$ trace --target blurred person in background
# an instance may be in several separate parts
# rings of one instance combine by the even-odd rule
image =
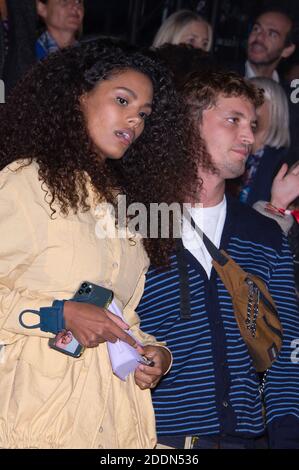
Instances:
[[[298,41],[298,25],[284,6],[273,6],[269,5],[258,14],[254,21],[252,30],[248,38],[247,49],[247,62],[230,64],[229,68],[236,71],[247,78],[260,77],[271,78],[282,85],[287,95],[289,105],[291,144],[288,154],[288,161],[290,165],[298,160],[299,144],[299,136],[298,132],[299,120],[299,107],[294,104],[289,98],[293,90],[288,82],[284,81],[279,74],[277,69],[279,65],[281,66],[284,60],[292,56],[296,49],[296,44]]]
[[[252,205],[259,200],[270,200],[272,180],[282,165],[286,160],[288,149],[290,145],[289,114],[287,98],[284,91],[280,85],[273,80],[267,78],[257,77],[250,80],[256,85],[264,91],[265,100],[261,107],[257,109],[257,129],[255,135],[255,140],[251,154],[246,163],[246,169],[244,174],[241,178],[240,197],[241,201]]]
[[[299,79],[299,51],[297,47],[296,50],[292,55],[287,61],[283,62],[279,68],[280,72],[283,77],[283,79],[286,83],[291,84],[292,80]]]
[[[38,59],[42,59],[49,54],[65,47],[75,45],[82,30],[82,27],[84,15],[84,0],[37,0],[36,4],[38,14],[45,26],[45,30],[38,39],[36,43],[36,55]]]
[[[0,0],[0,79],[4,80],[6,94],[8,94],[17,82],[28,69],[35,61],[35,55],[34,46],[36,38],[36,17],[35,0]]]
[[[248,39],[247,50],[247,61],[245,64],[245,74],[246,78],[251,78],[257,76],[261,76],[271,78],[278,82],[280,81],[278,73],[276,69],[281,60],[290,57],[294,52],[296,48],[294,41],[294,33],[295,25],[293,20],[289,14],[283,9],[270,8],[265,10],[255,19],[254,24]]]
[[[165,20],[156,34],[153,43],[153,47],[159,47],[163,44],[167,43],[174,44],[179,44],[183,43],[192,45],[193,47],[201,49],[208,52],[210,51],[212,43],[212,29],[210,24],[202,17],[194,12],[187,10],[179,10],[171,15]]]
[[[0,0],[0,77],[2,77],[3,68],[4,66],[4,62],[8,49],[8,24],[7,9],[6,0]]]
[[[295,279],[297,296],[299,297],[299,160],[288,170],[287,164],[283,164],[280,170],[274,179],[271,190],[271,197],[270,201],[257,201],[252,207],[262,214],[273,219],[279,224],[285,235],[287,235],[289,244],[293,255]]]

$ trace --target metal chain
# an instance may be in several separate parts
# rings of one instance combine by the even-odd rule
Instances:
[[[268,369],[264,372],[262,380],[258,388],[258,390],[261,396],[264,392],[264,391],[266,383],[266,378],[268,370]]]
[[[252,337],[256,337],[256,322],[259,310],[259,303],[260,293],[258,288],[251,279],[247,278],[246,281],[249,287],[248,301],[247,310],[247,318],[245,322],[248,329],[251,333]]]

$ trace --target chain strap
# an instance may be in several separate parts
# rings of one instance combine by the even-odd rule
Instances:
[[[254,339],[256,335],[256,321],[258,316],[259,310],[260,291],[256,284],[249,278],[245,280],[249,287],[248,302],[247,313],[247,317],[245,322],[248,330],[249,330]],[[266,383],[266,379],[268,368],[263,374],[262,379],[258,388],[260,395],[263,396],[264,391]]]
[[[266,378],[268,370],[268,369],[264,372],[263,377],[260,384],[258,388],[258,390],[261,396],[262,395],[263,395],[266,383]]]

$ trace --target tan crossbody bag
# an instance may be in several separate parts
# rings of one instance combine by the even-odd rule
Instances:
[[[205,246],[213,259],[212,264],[232,298],[234,313],[241,335],[247,346],[250,355],[257,372],[263,372],[267,370],[277,358],[282,345],[283,334],[281,325],[275,304],[264,282],[257,276],[246,272],[223,250],[219,250],[201,230],[191,217],[191,225],[201,237]]]

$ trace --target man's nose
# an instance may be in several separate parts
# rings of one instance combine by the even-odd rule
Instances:
[[[241,137],[242,143],[246,144],[247,145],[251,145],[254,143],[255,139],[255,137],[253,129],[252,130],[251,126],[246,126],[242,129],[241,133]]]
[[[263,29],[259,29],[256,33],[256,38],[261,40],[261,42],[263,42],[265,37],[265,31]]]

